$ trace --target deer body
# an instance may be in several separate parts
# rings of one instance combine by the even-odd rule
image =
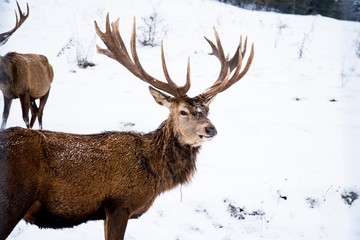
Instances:
[[[0,56],[0,89],[3,93],[4,103],[3,117],[2,121],[1,128],[5,128],[11,105],[13,99],[20,98],[21,103],[23,120],[28,128],[32,128],[37,116],[41,130],[42,128],[42,120],[43,110],[48,97],[54,73],[52,67],[45,56],[36,54],[22,54],[14,52],[10,52],[4,56]],[[8,32],[0,34],[0,45],[4,44],[9,38],[20,26],[27,18],[29,13],[29,8],[27,8],[27,14],[24,16],[18,4],[20,16],[20,21],[18,21],[16,14],[16,25],[14,29]],[[40,99],[40,104],[38,108],[35,102],[35,99]],[[31,109],[32,117],[29,121],[29,110]]]
[[[46,57],[42,55],[32,54],[23,54],[11,52],[0,58],[0,89],[6,98],[11,98],[13,99],[18,98],[28,92],[31,99],[39,99],[48,93],[50,89],[50,85],[53,79],[53,70]]]
[[[0,185],[2,189],[0,193],[0,239],[5,239],[19,220],[23,218],[28,222],[43,228],[58,228],[71,227],[90,220],[106,220],[109,209],[120,209],[125,220],[115,220],[118,225],[126,225],[128,219],[138,217],[148,210],[157,196],[161,193],[189,181],[195,169],[195,161],[199,148],[181,144],[173,131],[172,121],[168,118],[156,131],[143,135],[130,132],[108,132],[90,135],[80,135],[47,131],[38,131],[19,128],[11,128],[0,132]]]

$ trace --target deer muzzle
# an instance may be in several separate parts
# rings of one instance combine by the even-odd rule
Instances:
[[[217,131],[214,125],[209,121],[207,121],[207,123],[204,127],[202,131],[202,133],[199,133],[199,137],[202,139],[205,138],[209,140],[210,140],[215,136],[217,135]]]
[[[205,132],[207,133],[207,137],[211,137],[210,138],[214,137],[217,133],[217,130],[216,129],[213,125],[209,127],[205,127]]]

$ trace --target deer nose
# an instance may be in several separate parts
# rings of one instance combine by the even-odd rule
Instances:
[[[205,130],[208,135],[208,137],[214,137],[217,133],[217,131],[215,127],[213,126],[209,126],[211,127],[205,127]]]

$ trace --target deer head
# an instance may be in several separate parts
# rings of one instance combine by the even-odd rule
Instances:
[[[18,18],[18,16],[15,10],[16,22],[15,27],[11,30],[7,32],[1,33],[0,36],[0,46],[5,44],[13,33],[20,27],[27,18],[29,14],[29,7],[27,3],[27,12],[25,15],[23,14],[19,5],[17,1],[17,5],[20,17],[20,21]]]
[[[119,33],[119,19],[111,23],[110,29],[109,14],[107,14],[106,23],[106,30],[102,33],[95,20],[95,28],[98,35],[107,47],[107,49],[103,49],[97,46],[98,52],[107,56],[117,61],[137,77],[151,85],[149,88],[152,95],[157,103],[168,108],[170,112],[169,120],[173,122],[173,130],[178,138],[180,143],[189,145],[195,147],[199,146],[204,142],[212,139],[217,133],[216,128],[208,118],[209,112],[209,105],[217,94],[227,89],[242,78],[248,72],[254,56],[254,45],[252,45],[250,55],[243,70],[241,72],[242,62],[246,51],[247,39],[245,40],[244,49],[241,38],[234,56],[229,61],[225,56],[219,36],[215,28],[214,30],[216,41],[216,45],[210,40],[206,38],[212,49],[210,55],[214,55],[219,59],[221,66],[220,73],[214,84],[202,93],[192,98],[188,97],[187,93],[190,87],[190,60],[188,59],[186,82],[184,86],[178,86],[170,77],[166,65],[163,46],[161,42],[161,59],[164,75],[167,82],[160,81],[147,73],[143,68],[140,62],[136,49],[136,23],[134,18],[133,28],[130,42],[131,58]]]

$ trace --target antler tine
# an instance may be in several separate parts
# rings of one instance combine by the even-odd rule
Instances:
[[[244,50],[242,52],[242,57],[244,58],[247,48],[247,40],[248,40],[247,36],[246,36],[244,44]]]
[[[210,45],[212,49],[212,52],[208,54],[211,55],[213,55],[217,57],[219,60],[221,65],[220,72],[218,78],[215,82],[208,90],[213,88],[219,86],[225,78],[227,74],[228,70],[228,66],[229,64],[225,57],[225,55],[222,46],[219,36],[215,27],[213,27],[216,40],[217,46],[210,40],[208,38],[204,37]]]
[[[234,55],[229,62],[230,71],[233,71],[234,68],[237,67],[239,59],[239,53],[241,52],[242,44],[242,35],[240,35],[240,40],[237,48]],[[244,51],[244,54],[241,54],[243,59],[245,53]],[[246,51],[246,46],[245,49]]]
[[[101,39],[107,47],[109,49],[104,49],[100,48],[97,44],[97,50],[98,52],[116,60],[119,62],[131,71],[134,75],[138,76],[139,74],[136,70],[136,69],[132,67],[132,62],[128,53],[127,52],[126,48],[121,45],[124,45],[122,41],[119,41],[120,36],[118,30],[119,18],[114,22],[113,22],[111,26],[113,29],[113,31],[111,31],[109,18],[109,14],[107,14],[106,19],[106,29],[104,34],[99,28],[96,21],[94,22],[95,24],[95,29],[97,34]]]
[[[15,10],[16,22],[15,27],[11,30],[7,32],[1,33],[0,36],[0,45],[2,45],[6,43],[10,37],[25,21],[29,15],[29,6],[27,2],[27,13],[25,14],[23,14],[21,9],[18,3],[19,2],[16,2],[20,17],[20,21],[17,14]]]
[[[187,69],[186,82],[184,86],[179,89],[182,91],[182,94],[186,94],[189,90],[191,85],[190,78],[190,56],[188,59]]]
[[[16,3],[17,3],[18,10],[20,15],[19,27],[21,26],[24,21],[25,21],[29,14],[29,6],[27,2],[27,13],[25,15],[23,14],[19,5],[17,1]]]
[[[212,49],[212,52],[208,54],[216,56],[219,60],[221,65],[220,72],[218,78],[213,85],[206,90],[206,91],[209,95],[211,89],[219,87],[222,83],[226,77],[228,72],[228,68],[231,67],[230,68],[230,72],[232,71],[234,67],[229,66],[234,62],[233,59],[237,59],[238,57],[238,50],[236,52],[232,59],[229,61],[226,59],[218,33],[215,27],[213,27],[216,40],[217,46],[210,40],[208,38],[204,37],[210,45]],[[238,48],[239,50],[241,48],[241,44],[239,44]],[[236,66],[237,65],[237,61],[235,65]]]
[[[218,33],[215,27],[213,27],[214,31],[214,33],[217,45],[218,54],[218,58],[221,60],[226,60],[225,56],[221,42],[220,38],[219,37]]]
[[[167,68],[165,59],[163,46],[163,42],[161,42],[161,56],[162,64],[164,75],[167,81],[171,88],[172,89],[176,89],[176,91],[174,94],[178,95],[177,98],[179,98],[186,95],[190,87],[190,58],[188,58],[187,70],[186,81],[185,85],[181,87],[177,86],[175,82],[170,78]]]
[[[133,26],[130,43],[130,47],[133,60],[135,68],[139,71],[140,75],[140,79],[152,85],[158,80],[150,76],[143,68],[139,60],[136,48],[136,21],[134,17],[133,22]]]
[[[245,67],[241,73],[239,74],[234,83],[233,83],[229,86],[227,87],[229,87],[236,82],[242,78],[248,71],[249,70],[253,60],[254,56],[254,43],[252,43],[252,45],[250,55],[247,62]]]
[[[140,79],[148,83],[158,89],[166,92],[172,95],[176,98],[180,98],[185,96],[190,87],[190,81],[189,66],[188,69],[187,79],[185,85],[179,88],[171,79],[168,73],[165,61],[164,53],[163,49],[163,45],[161,45],[161,52],[162,64],[164,73],[167,83],[161,81],[151,76],[145,71],[140,62],[136,49],[136,21],[134,17],[133,26],[130,43],[130,47],[132,59],[130,57],[127,51],[124,43],[119,32],[119,18],[111,24],[112,29],[110,29],[109,16],[108,12],[106,20],[106,29],[105,33],[101,32],[95,20],[95,29],[97,34],[105,44],[108,49],[103,49],[97,46],[98,52],[116,60],[126,68],[132,73]]]
[[[203,93],[199,95],[200,97],[201,98],[207,101],[214,97],[214,96],[226,86],[229,80],[230,73],[230,69],[228,68],[226,76],[225,76],[224,80],[214,87],[209,88]]]
[[[241,67],[242,63],[242,54],[239,55],[239,62],[235,72],[232,77],[229,81],[227,85],[222,89],[221,88],[221,92],[227,89],[241,79],[248,71],[252,63],[252,62],[254,55],[254,44],[252,44],[251,51],[248,60],[244,69],[243,69],[241,73],[240,72]]]
[[[241,79],[248,71],[250,68],[254,55],[254,44],[252,44],[250,55],[248,59],[244,69],[240,72],[241,67],[242,63],[242,54],[239,54],[239,60],[238,65],[235,72],[231,78],[223,88],[219,89],[217,93],[223,92],[224,91]]]
[[[205,40],[208,42],[212,49],[212,52],[208,54],[210,55],[213,55],[217,57],[218,58],[219,58],[218,51],[218,50],[215,44],[210,40],[206,37],[204,35]]]
[[[162,66],[164,74],[165,77],[167,81],[171,88],[171,89],[175,89],[179,87],[172,81],[172,80],[169,75],[166,64],[165,59],[163,45],[163,40],[161,43],[161,58]],[[173,93],[175,94],[178,99],[180,97],[178,93],[177,92]]]
[[[209,43],[212,49],[212,53],[209,55],[215,55],[220,61],[221,67],[219,76],[215,83],[202,94],[200,96],[206,99],[211,99],[217,94],[227,89],[241,79],[248,71],[252,62],[254,55],[254,44],[252,44],[250,55],[247,61],[245,68],[240,72],[242,65],[242,61],[245,55],[247,46],[247,36],[245,39],[244,48],[242,51],[242,36],[240,36],[239,44],[235,53],[233,57],[229,60],[225,59],[220,39],[214,27],[215,32],[215,36],[217,43],[217,48],[213,42],[206,38],[205,38]],[[229,80],[229,75],[235,68],[235,71]]]
[[[164,74],[167,81],[167,83],[160,81],[146,73],[141,64],[138,57],[136,47],[136,26],[135,19],[134,17],[133,32],[132,30],[131,42],[130,47],[131,45],[131,51],[133,59],[137,69],[139,70],[142,76],[142,80],[161,90],[162,90],[172,95],[176,98],[180,98],[184,95],[186,95],[186,91],[184,94],[181,94],[179,90],[182,89],[176,85],[171,79],[168,73],[167,69],[164,55],[163,44],[161,44],[161,57],[163,69]]]

